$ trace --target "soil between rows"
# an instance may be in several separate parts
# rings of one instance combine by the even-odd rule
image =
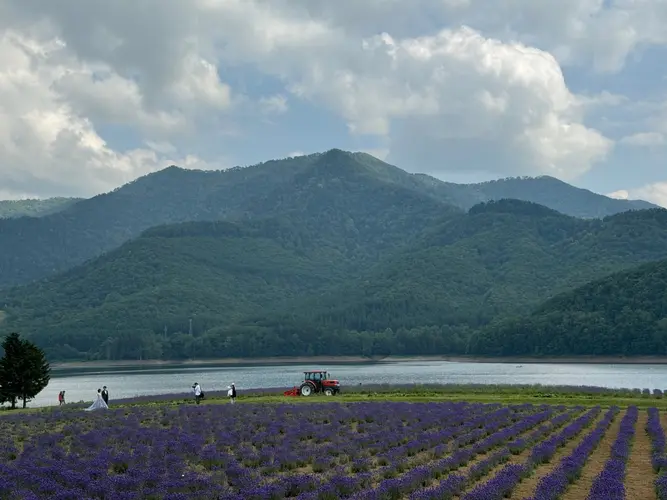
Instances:
[[[651,463],[651,440],[646,430],[646,426],[648,419],[648,411],[640,411],[633,443],[630,456],[627,464],[625,485],[626,487],[626,498],[648,500],[657,498],[654,484],[656,476]]]
[[[569,486],[561,500],[586,500],[590,492],[594,480],[602,470],[606,462],[611,455],[611,448],[616,439],[620,429],[620,424],[624,416],[627,412],[627,407],[618,413],[597,447],[585,463],[580,478],[575,482]]]

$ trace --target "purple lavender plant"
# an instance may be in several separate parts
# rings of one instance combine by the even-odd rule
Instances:
[[[619,433],[615,442],[612,447],[611,456],[605,465],[601,473],[595,478],[589,494],[586,500],[625,500],[625,488],[624,484],[626,463],[629,456],[632,438],[634,437],[636,423],[638,416],[638,410],[636,406],[631,406],[623,418],[621,422]]]

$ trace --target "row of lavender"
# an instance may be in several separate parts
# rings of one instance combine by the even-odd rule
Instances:
[[[562,406],[532,405],[506,406],[462,403],[388,403],[204,406],[174,408],[160,407],[122,409],[98,414],[68,411],[0,418],[0,498],[75,498],[79,499],[194,498],[275,498],[298,495],[302,498],[390,498],[397,494],[428,498],[438,494],[438,478],[447,477],[451,485],[457,479],[450,473],[471,462],[478,453],[491,453],[490,457],[470,468],[464,481],[459,480],[456,491],[461,491],[496,464],[538,442],[582,413],[583,408],[568,409]]]
[[[648,408],[648,420],[646,430],[650,437],[651,441],[651,456],[653,469],[658,475],[655,482],[657,497],[661,500],[667,500],[667,459],[666,440],[664,430],[661,424],[659,410],[656,408]]]

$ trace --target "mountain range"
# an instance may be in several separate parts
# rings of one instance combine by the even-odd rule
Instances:
[[[366,154],[334,151],[217,172],[192,171],[171,167],[91,199],[63,201],[60,208],[0,220],[0,332],[20,331],[43,346],[52,359],[123,359],[301,355],[466,354],[506,355],[510,352],[538,354],[569,354],[547,334],[514,349],[518,328],[532,328],[555,307],[572,312],[574,303],[557,301],[565,294],[585,294],[586,287],[637,266],[667,258],[667,211],[643,201],[616,200],[576,188],[551,177],[517,178],[470,185],[447,183],[422,174],[410,174]],[[607,341],[605,354],[647,354],[648,343],[639,348]]]

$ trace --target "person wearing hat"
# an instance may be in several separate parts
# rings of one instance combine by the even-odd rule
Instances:
[[[233,382],[230,387],[229,385],[228,388],[228,396],[230,399],[231,404],[235,404],[236,394],[237,396],[236,391],[235,385]]]

